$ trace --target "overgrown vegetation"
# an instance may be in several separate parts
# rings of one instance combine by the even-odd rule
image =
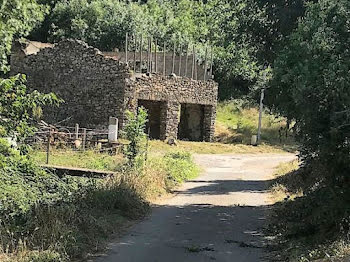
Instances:
[[[220,86],[219,92],[221,98],[249,96],[250,101],[256,102],[258,88],[266,87],[267,101],[270,109],[294,124],[293,134],[300,145],[301,169],[277,181],[280,185],[274,188],[285,195],[276,210],[277,225],[274,232],[281,237],[282,246],[287,249],[284,259],[299,259],[306,261],[337,254],[340,245],[344,251],[348,250],[349,218],[350,127],[349,46],[350,3],[346,0],[280,1],[235,0],[181,1],[167,0],[129,1],[107,0],[5,0],[0,3],[0,69],[2,76],[9,70],[8,57],[13,39],[31,34],[31,39],[42,41],[58,41],[63,38],[76,38],[84,40],[102,50],[123,49],[124,33],[151,35],[161,43],[166,40],[171,44],[183,45],[198,43],[198,59],[203,58],[205,44],[213,47],[215,59],[214,71]],[[151,157],[144,165],[144,171],[129,175],[129,180],[119,178],[109,185],[116,185],[117,190],[109,190],[106,185],[85,180],[68,182],[35,166],[27,155],[28,147],[23,144],[17,153],[6,140],[22,142],[34,130],[32,125],[41,112],[41,105],[58,102],[54,95],[28,94],[25,89],[23,76],[1,80],[0,109],[0,129],[1,147],[0,170],[3,195],[0,200],[12,204],[6,207],[14,210],[14,216],[2,218],[0,225],[12,234],[1,234],[4,251],[20,251],[20,238],[28,244],[29,249],[48,248],[43,252],[38,250],[23,256],[23,261],[38,260],[40,256],[47,261],[58,261],[66,256],[81,253],[69,250],[72,245],[44,239],[45,243],[37,243],[26,236],[36,236],[37,232],[50,232],[56,240],[57,232],[42,231],[31,224],[31,216],[37,212],[37,206],[49,214],[74,208],[72,212],[85,213],[78,208],[96,209],[87,191],[109,196],[128,194],[130,202],[109,202],[115,206],[101,206],[120,215],[123,208],[143,200],[154,192],[165,190],[175,182],[192,175],[186,173],[174,175],[170,168],[192,170],[185,165],[192,163],[186,155],[178,157],[172,153],[161,160]],[[246,143],[255,130],[257,114],[255,110],[228,102],[218,105],[218,141]],[[249,146],[181,142],[177,148],[206,153],[251,151]],[[287,124],[283,118],[275,118],[271,115],[266,117],[263,124],[263,140],[269,144],[280,143],[280,128]],[[68,241],[83,243],[84,235],[79,236],[80,224],[72,218],[73,229],[66,227],[73,237]],[[159,154],[176,150],[156,141],[151,143],[151,149]],[[106,158],[99,163],[90,163],[98,168],[114,169],[118,165]],[[87,200],[86,206],[73,205],[75,195]],[[87,210],[89,221],[82,219],[82,223],[96,223]],[[130,148],[129,161],[136,159],[134,150]],[[65,224],[55,216],[57,224],[64,228]],[[72,201],[67,203],[62,200],[67,194]],[[153,178],[152,173],[168,174]],[[270,150],[270,146],[262,146],[259,150]],[[288,139],[284,138],[282,144],[289,144]],[[47,192],[40,197],[38,192]],[[23,196],[28,193],[28,200]]]
[[[134,1],[106,0],[37,0],[37,2],[50,8],[43,23],[32,32],[30,39],[45,42],[56,42],[64,38],[74,38],[83,40],[103,51],[111,51],[115,49],[123,50],[125,33],[151,36],[161,44],[166,40],[170,49],[175,42],[177,47],[196,44],[198,49],[197,56],[203,60],[205,52],[205,44],[213,47],[215,62],[214,68],[216,79],[220,84],[219,94],[221,98],[235,98],[252,93],[253,97],[262,71],[267,64],[272,64],[285,39],[296,26],[297,19],[304,14],[304,0],[299,0],[291,2],[259,0],[208,0],[204,1],[184,0],[156,0]]]
[[[216,129],[216,139],[218,142],[229,143],[237,143],[250,144],[252,135],[256,135],[257,131],[259,112],[257,106],[253,103],[247,100],[239,99],[240,100],[235,100],[220,102],[218,103]],[[264,112],[262,124],[262,142],[271,145],[294,145],[295,143],[291,126],[288,128],[286,119],[270,112],[269,110],[265,110]]]
[[[56,164],[66,166],[74,165],[91,168],[115,171],[117,175],[104,179],[75,178],[70,176],[60,177],[39,167],[35,161],[40,163],[43,159],[43,153],[32,153],[27,145],[25,151],[13,146],[4,138],[0,139],[0,258],[4,261],[55,261],[60,262],[86,258],[91,252],[98,251],[110,236],[121,231],[129,220],[139,218],[145,215],[149,209],[149,202],[161,195],[172,190],[176,186],[185,181],[198,175],[199,169],[195,166],[189,153],[181,152],[168,153],[161,158],[149,158],[145,163],[142,159],[143,165],[136,165],[139,161],[138,157],[144,157],[144,152],[138,143],[145,138],[144,125],[147,113],[143,110],[141,116],[129,116],[131,121],[127,130],[131,140],[127,148],[125,158],[121,155],[113,156],[91,152],[65,152],[54,150],[50,160]],[[13,111],[8,110],[2,112],[11,112],[16,116],[16,112],[27,112],[24,115],[12,118],[21,120],[10,124],[20,131],[17,127],[28,128],[27,135],[34,130],[31,116],[35,114],[31,110],[43,104],[45,100],[35,100],[37,103],[19,104],[25,106],[25,111],[21,110]],[[31,101],[31,94],[26,93],[25,86],[21,85],[23,92],[20,97],[22,101]],[[15,107],[16,102],[7,107],[5,100],[0,100],[2,108],[10,109]],[[5,82],[10,85],[16,85],[17,81]],[[6,120],[2,130],[7,131]],[[36,93],[37,97],[48,97]],[[24,140],[16,140],[23,144]],[[6,131],[6,135],[12,134]]]
[[[349,70],[349,25],[350,5],[349,1],[340,1],[320,0],[314,3],[307,3],[305,16],[299,23],[295,31],[289,36],[285,47],[279,53],[274,65],[274,75],[271,83],[269,102],[274,109],[290,119],[295,119],[296,138],[301,144],[300,156],[302,163],[302,168],[297,174],[301,181],[299,185],[304,193],[303,197],[283,203],[277,214],[284,223],[278,225],[279,232],[288,240],[287,245],[291,257],[307,261],[338,254],[336,249],[332,248],[340,241],[345,248],[349,243],[349,213],[350,201],[349,197],[350,147],[349,139],[350,129],[349,119],[350,105]]]
[[[126,149],[124,153],[126,157],[127,157],[129,161],[129,165],[142,164],[145,159],[145,154],[147,154],[147,146],[146,141],[147,137],[145,133],[146,125],[148,118],[147,112],[142,106],[138,110],[137,114],[133,113],[129,111],[126,112],[127,116],[127,122],[123,130],[124,136],[129,142],[126,147]]]
[[[272,182],[271,187],[273,200],[277,201],[270,213],[269,225],[267,233],[275,237],[272,243],[271,248],[277,261],[298,261],[303,262],[326,258],[327,259],[341,259],[338,261],[346,261],[350,258],[349,237],[348,232],[349,221],[348,217],[350,200],[348,191],[340,188],[333,188],[328,185],[323,174],[328,168],[318,162],[299,169],[299,161],[294,162],[280,166],[276,179]]]

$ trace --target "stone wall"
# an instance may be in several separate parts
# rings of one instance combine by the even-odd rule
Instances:
[[[132,111],[136,110],[138,100],[166,101],[166,111],[163,116],[166,124],[161,131],[161,138],[177,138],[178,132],[180,109],[181,104],[187,104],[204,105],[203,133],[203,140],[210,141],[213,139],[214,133],[218,86],[215,82],[210,80],[205,82],[192,80],[188,78],[172,76],[166,76],[153,74],[151,75],[143,75],[139,77],[133,77],[127,81],[125,92],[125,107]]]
[[[15,46],[11,59],[11,74],[23,73],[27,75],[29,89],[36,89],[42,92],[53,92],[66,101],[58,108],[49,108],[44,110],[46,121],[53,124],[60,122],[63,126],[78,124],[83,127],[93,128],[100,127],[106,127],[110,116],[118,117],[121,129],[125,123],[125,109],[136,112],[139,101],[144,100],[144,104],[152,107],[158,107],[160,111],[151,119],[155,126],[159,125],[155,118],[160,118],[159,130],[154,133],[161,139],[177,138],[181,106],[185,104],[194,105],[200,105],[203,115],[201,140],[211,141],[214,135],[214,129],[218,89],[218,85],[213,81],[198,81],[185,77],[177,77],[176,75],[164,76],[160,74],[133,74],[126,64],[114,57],[106,56],[96,49],[80,41],[72,40],[66,40],[54,45],[42,44],[38,49],[27,46]],[[158,103],[147,103],[147,101],[153,101]]]
[[[29,89],[37,89],[41,92],[54,92],[57,96],[65,101],[59,108],[47,108],[45,111],[44,119],[50,123],[55,123],[65,120],[62,124],[66,126],[77,123],[84,127],[97,127],[101,126],[106,127],[110,116],[114,116],[119,118],[123,118],[124,87],[127,79],[130,75],[129,71],[125,64],[114,59],[105,57],[100,51],[80,41],[66,40],[50,47],[44,48],[34,54],[28,55],[25,54],[26,46],[17,46],[17,50],[14,50],[11,60],[11,74],[23,73],[27,75]]]

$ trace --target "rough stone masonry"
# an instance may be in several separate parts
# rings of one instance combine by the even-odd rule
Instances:
[[[51,124],[63,121],[64,125],[73,125],[77,122],[80,126],[91,128],[106,127],[110,116],[118,117],[121,129],[125,123],[125,110],[136,112],[139,106],[143,106],[148,110],[149,116],[148,131],[151,137],[164,140],[170,138],[200,141],[213,141],[218,89],[218,84],[212,80],[200,81],[174,75],[148,74],[134,73],[127,64],[116,57],[110,57],[81,41],[75,40],[65,40],[53,45],[35,42],[15,43],[11,58],[11,74],[23,73],[27,75],[28,87],[43,92],[53,92],[65,101],[59,108],[48,108],[45,112],[44,119]]]

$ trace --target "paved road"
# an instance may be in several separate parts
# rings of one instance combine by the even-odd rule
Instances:
[[[290,161],[295,157],[289,154],[275,155],[262,154],[258,155],[195,155],[196,162],[204,168],[203,174],[196,179],[186,183],[177,191],[177,195],[160,203],[154,210],[148,219],[134,226],[129,234],[116,242],[110,245],[106,255],[98,258],[96,262],[200,262],[204,261],[237,262],[254,262],[263,261],[263,251],[264,239],[260,231],[264,223],[264,211],[270,203],[269,194],[266,190],[266,181],[270,179],[274,169],[279,163]]]

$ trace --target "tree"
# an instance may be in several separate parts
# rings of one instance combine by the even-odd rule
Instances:
[[[298,132],[298,137],[303,146],[302,157],[306,160],[319,159],[329,167],[329,176],[335,182],[349,171],[350,149],[349,137],[350,131],[350,89],[349,85],[350,81],[350,51],[349,47],[350,39],[349,29],[350,19],[350,2],[346,0],[333,1],[329,0],[320,0],[319,2],[307,4],[306,15],[300,22],[295,32],[289,37],[288,44],[280,53],[274,65],[274,77],[271,83],[271,87],[268,91],[268,102],[276,110],[290,119],[295,119]]]
[[[42,94],[37,91],[35,91],[28,93],[25,85],[26,79],[24,75],[19,75],[6,79],[0,79],[0,137],[11,137],[15,138],[24,145],[23,143],[28,136],[32,135],[35,130],[35,122],[40,117],[41,111],[41,107],[50,104],[57,104],[61,101],[52,93],[48,94]]]
[[[5,72],[9,71],[8,62],[8,56],[10,53],[13,40],[16,38],[28,35],[33,28],[44,19],[44,15],[47,10],[46,7],[37,3],[36,0],[2,0],[0,4],[0,71]]]

